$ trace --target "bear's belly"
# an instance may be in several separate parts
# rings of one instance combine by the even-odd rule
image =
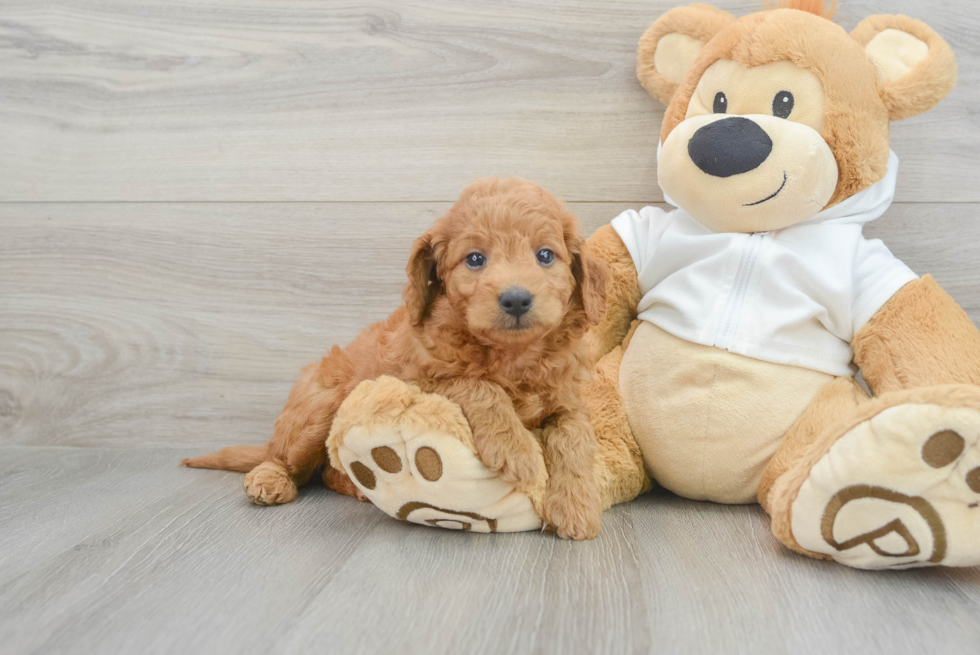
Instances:
[[[823,385],[834,377],[822,372],[757,360],[716,348],[695,344],[678,338],[643,320],[638,327],[624,355],[620,371],[620,386],[631,430],[641,450],[648,473],[658,484],[684,497],[727,503],[756,502],[756,490],[766,466],[787,433]]]

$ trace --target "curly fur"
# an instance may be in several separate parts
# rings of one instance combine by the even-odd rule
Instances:
[[[250,474],[245,486],[249,497],[263,503],[290,502],[296,491],[282,488],[285,472],[294,485],[303,483],[316,469],[329,463],[325,443],[338,408],[360,382],[386,375],[417,384],[425,391],[443,394],[460,405],[473,430],[473,441],[482,462],[521,489],[536,483],[542,446],[530,431],[542,427],[544,455],[550,463],[545,518],[562,537],[591,538],[598,534],[601,518],[600,500],[594,477],[595,437],[579,395],[591,361],[583,337],[590,326],[599,323],[605,314],[607,269],[602,261],[592,256],[573,215],[541,187],[521,179],[485,179],[468,186],[451,209],[414,243],[408,266],[403,305],[387,319],[366,329],[345,349],[335,346],[324,359],[305,368],[276,424],[274,438],[264,447],[234,447],[183,462],[186,466],[247,471],[262,469],[262,475]],[[534,304],[526,316],[515,319],[500,309],[499,294],[517,284],[533,293]],[[487,255],[486,270],[471,271],[463,259],[474,250]],[[356,489],[345,476],[329,475],[330,486],[344,494]],[[543,267],[535,258],[536,250],[544,246],[555,252],[555,263]],[[268,481],[275,489],[261,488]]]

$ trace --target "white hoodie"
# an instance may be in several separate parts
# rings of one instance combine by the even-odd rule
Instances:
[[[886,176],[877,183],[804,222],[780,230],[753,234],[712,232],[681,208],[668,212],[652,207],[626,211],[611,221],[636,265],[642,298],[638,306],[639,317],[680,338],[762,360],[812,369],[839,376],[855,374],[850,343],[854,335],[894,293],[917,276],[880,241],[863,238],[863,225],[881,216],[893,200],[899,159],[891,151]]]

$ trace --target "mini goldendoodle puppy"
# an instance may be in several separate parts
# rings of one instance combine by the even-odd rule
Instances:
[[[407,269],[408,278],[403,305],[386,320],[368,327],[344,350],[336,346],[320,362],[307,366],[293,389],[270,442],[264,446],[236,446],[183,462],[186,466],[247,472],[244,485],[248,497],[257,504],[290,503],[297,495],[297,486],[327,464],[323,478],[332,489],[351,495],[360,495],[348,477],[328,465],[325,443],[338,407],[360,382],[387,375],[415,384],[427,392],[439,393],[458,403],[470,424],[476,449],[483,463],[522,490],[536,481],[539,449],[543,447],[550,474],[544,504],[545,521],[563,538],[590,539],[601,529],[601,505],[594,478],[595,436],[578,393],[590,367],[583,335],[605,312],[607,273],[603,262],[590,256],[574,216],[543,188],[522,179],[482,179],[467,187],[450,210],[414,243]],[[541,427],[541,444],[531,431]]]

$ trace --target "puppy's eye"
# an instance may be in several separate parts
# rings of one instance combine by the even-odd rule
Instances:
[[[792,111],[794,106],[794,98],[791,92],[785,91],[781,91],[775,95],[772,106],[773,115],[782,118],[788,118]]]
[[[555,256],[552,250],[544,248],[537,252],[536,257],[539,263],[545,266],[550,266],[554,262]]]
[[[722,92],[717,92],[714,98],[713,107],[714,113],[727,113],[728,103],[726,95]]]
[[[472,270],[483,268],[486,264],[486,259],[483,254],[476,252],[472,252],[467,255],[465,259],[466,265]]]

